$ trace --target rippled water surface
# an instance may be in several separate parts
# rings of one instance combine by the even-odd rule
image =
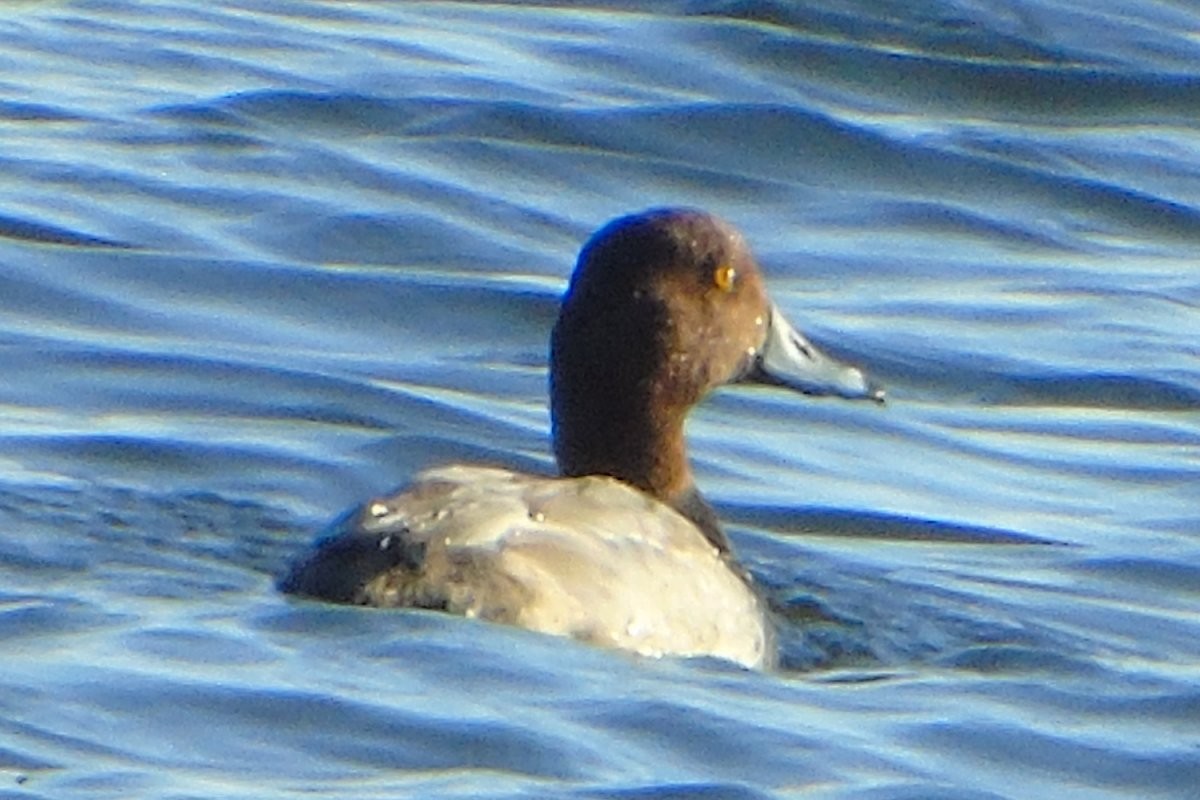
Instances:
[[[1200,203],[1200,12],[1184,2],[704,2],[492,5],[479,3],[143,2],[8,2],[0,24],[0,797],[337,798],[1195,798],[1200,784]],[[610,217],[662,203],[701,206],[733,220],[754,244],[778,301],[822,346],[864,366],[890,388],[887,408],[736,388],[719,391],[689,424],[699,481],[730,525],[740,553],[786,614],[781,672],[754,674],[714,661],[653,661],[429,612],[375,612],[292,601],[276,594],[272,578],[330,516],[430,464],[461,458],[549,472],[544,351],[560,293],[582,239]]]

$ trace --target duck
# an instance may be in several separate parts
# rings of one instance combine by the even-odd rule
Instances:
[[[883,402],[885,392],[858,367],[833,359],[812,344],[770,299],[761,271],[743,235],[719,216],[694,208],[666,207],[625,215],[602,226],[582,246],[550,338],[549,386],[552,440],[559,476],[530,475],[492,466],[453,464],[424,471],[397,493],[371,499],[334,520],[277,582],[284,593],[334,603],[437,610],[655,657],[713,657],[758,670],[775,664],[775,626],[767,600],[739,561],[714,509],[696,487],[683,433],[688,412],[718,386],[759,383],[800,393]]]

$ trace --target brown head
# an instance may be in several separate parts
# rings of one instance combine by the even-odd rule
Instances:
[[[808,393],[882,399],[882,393],[857,370],[826,358],[793,329],[770,302],[760,271],[742,235],[720,218],[692,209],[658,209],[614,220],[591,237],[581,252],[552,335],[550,388],[556,458],[564,476],[599,474],[614,476],[670,504],[695,521],[718,548],[729,549],[713,512],[696,491],[686,453],[683,432],[686,413],[713,388],[728,383],[749,380],[785,386]]]

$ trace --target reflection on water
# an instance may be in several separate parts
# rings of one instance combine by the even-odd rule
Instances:
[[[1200,440],[1194,251],[1200,235],[1195,14],[1184,7],[942,4],[886,10],[856,2],[555,6],[254,4],[26,3],[0,23],[8,75],[0,119],[0,599],[0,794],[22,796],[344,797],[1191,797],[1200,781],[1197,735],[1200,585],[1195,453]],[[655,662],[428,612],[380,613],[285,600],[271,578],[330,515],[428,465],[462,459],[548,472],[545,343],[576,248],[591,230],[614,215],[667,203],[709,207],[743,228],[762,259],[775,297],[823,349],[866,367],[889,387],[887,408],[820,402],[742,386],[717,393],[688,427],[699,477],[784,619],[784,673],[749,674],[720,662]]]

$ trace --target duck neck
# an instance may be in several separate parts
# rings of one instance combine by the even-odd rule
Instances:
[[[555,454],[563,476],[608,475],[640,489],[672,507],[695,524],[718,550],[728,553],[730,546],[714,511],[696,488],[686,453],[683,413],[670,413],[671,408],[634,392],[616,397],[608,393],[587,393],[572,398],[568,414],[560,396],[553,403]]]
[[[666,502],[692,485],[692,474],[686,458],[682,419],[674,420],[667,418],[648,400],[643,402],[627,394],[619,398],[597,394],[575,398],[567,415],[556,413],[554,421],[555,450],[561,474],[571,477],[599,474],[618,478]]]

